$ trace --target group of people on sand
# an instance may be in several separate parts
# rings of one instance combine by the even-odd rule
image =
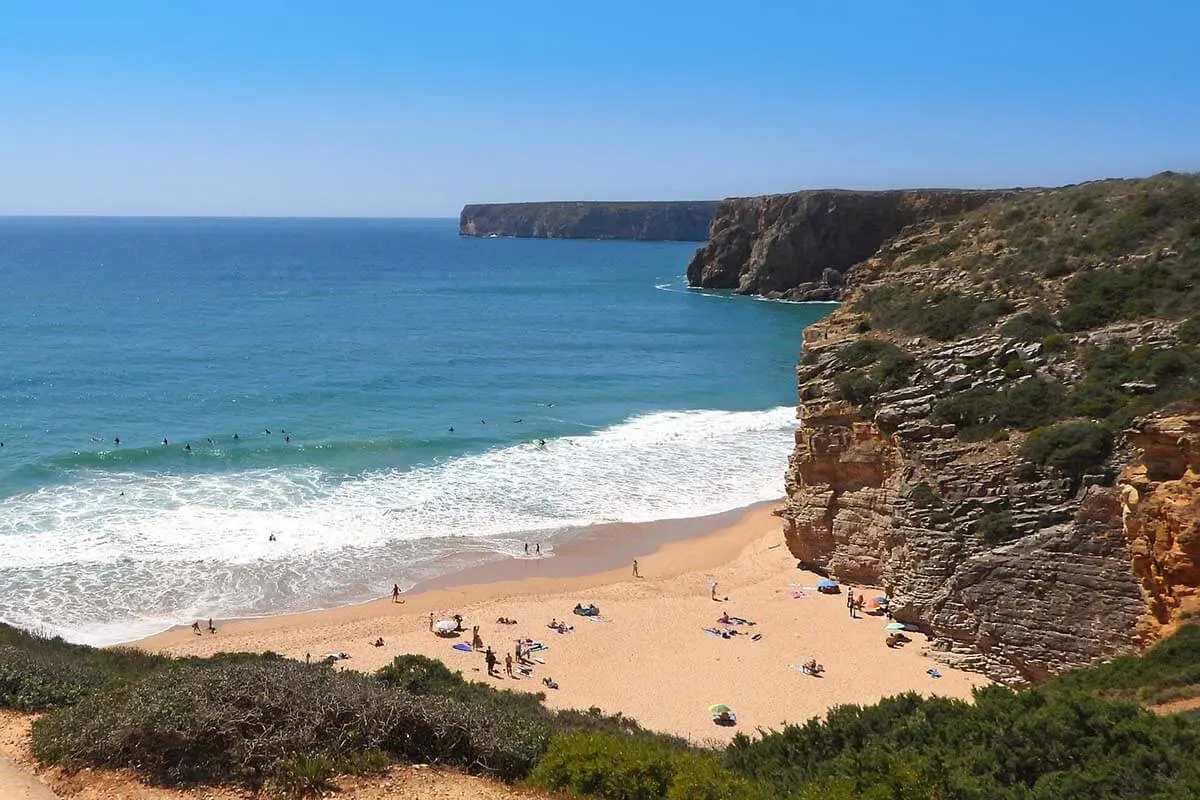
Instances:
[[[192,630],[198,636],[203,635],[199,621],[193,621]],[[207,629],[209,633],[215,634],[217,630],[214,625],[212,617],[208,621]]]

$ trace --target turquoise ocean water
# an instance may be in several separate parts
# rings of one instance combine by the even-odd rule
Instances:
[[[453,221],[0,219],[0,557],[0,619],[103,644],[200,618],[274,613],[361,601],[436,575],[452,552],[461,564],[523,554],[524,541],[541,541],[546,554],[583,524],[699,516],[779,496],[793,429],[794,377],[802,330],[831,306],[776,303],[688,291],[682,277],[693,244],[459,238]]]

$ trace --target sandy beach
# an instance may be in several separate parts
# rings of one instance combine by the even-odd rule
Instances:
[[[650,534],[635,524],[587,538],[545,560],[517,559],[467,572],[404,596],[401,604],[387,598],[357,606],[274,617],[216,622],[217,633],[197,635],[186,625],[132,644],[145,650],[182,655],[206,655],[221,651],[273,651],[302,660],[345,651],[351,658],[337,662],[338,668],[373,671],[403,652],[435,657],[470,678],[515,691],[546,691],[546,703],[553,708],[598,708],[631,716],[647,727],[702,741],[726,742],[738,731],[750,732],[816,717],[838,703],[867,703],[904,691],[964,698],[987,681],[981,676],[949,669],[922,653],[923,637],[917,633],[902,649],[885,647],[884,617],[849,618],[844,594],[823,596],[814,589],[819,576],[797,570],[769,503],[709,520],[709,531],[692,521],[683,539],[664,540],[668,523],[654,523]],[[531,677],[505,677],[503,658],[525,636],[547,644]],[[453,650],[454,643],[470,642],[473,625],[501,659],[498,677],[487,677],[483,653]],[[430,612],[437,620],[461,613],[467,631],[458,638],[440,638],[429,631]],[[730,706],[738,716],[737,727],[716,727],[707,709],[718,702]],[[813,657],[826,668],[819,678],[803,674],[796,666]],[[571,613],[577,603],[598,605],[602,616],[592,620]],[[752,621],[755,625],[718,625],[722,613]],[[574,627],[562,635],[546,627],[554,618]],[[725,639],[704,628],[738,630],[738,634]],[[551,677],[560,688],[545,689],[542,678]],[[632,557],[638,558],[640,578],[632,576]],[[498,624],[498,617],[516,618],[518,625]],[[878,594],[868,587],[854,587],[855,593]],[[715,581],[719,600],[709,597]],[[940,679],[926,673],[938,668]]]

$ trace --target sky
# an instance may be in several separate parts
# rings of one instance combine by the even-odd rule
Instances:
[[[819,188],[1032,186],[1200,169],[1200,4],[1183,0],[1002,2],[916,0],[548,2],[318,2],[267,0],[232,2],[75,2],[0,0],[0,214],[451,217],[470,201],[705,199]]]

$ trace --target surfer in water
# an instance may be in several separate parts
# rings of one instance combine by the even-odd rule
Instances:
[[[184,450],[188,452],[190,452],[192,448],[191,449],[190,443],[189,443],[185,445]]]
[[[167,446],[168,444],[168,440],[165,436],[163,440],[162,439],[162,444],[163,446]]]
[[[120,444],[120,438],[115,436],[114,441],[114,445],[119,446]]]

